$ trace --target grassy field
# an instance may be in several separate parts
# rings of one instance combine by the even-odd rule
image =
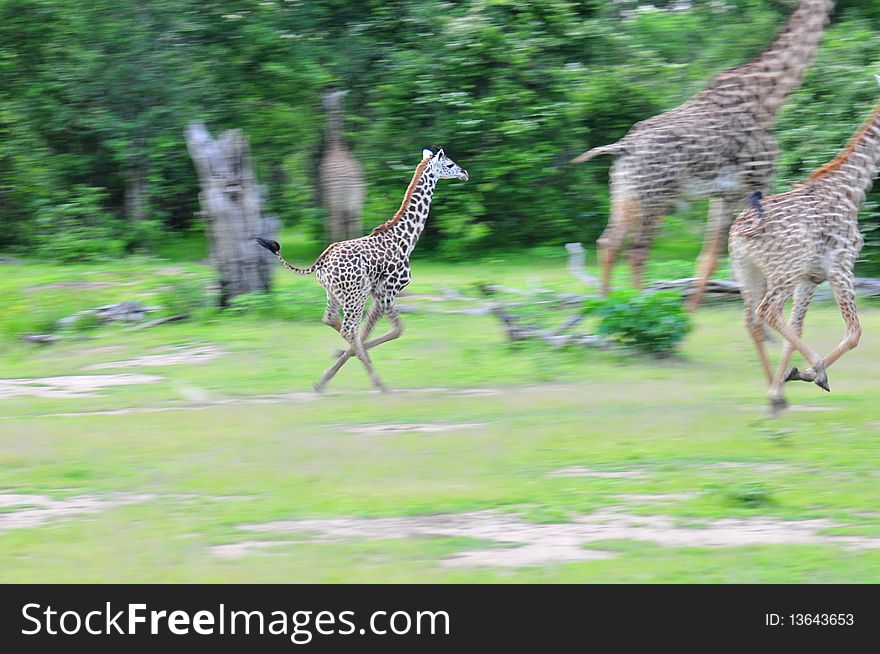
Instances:
[[[174,281],[208,279],[209,271],[198,262],[136,258],[102,265],[12,264],[1,266],[0,398],[0,582],[537,582],[880,582],[880,307],[862,302],[862,345],[830,370],[831,395],[805,383],[787,388],[793,408],[777,419],[767,418],[763,381],[737,304],[702,309],[678,357],[660,360],[619,352],[549,351],[537,346],[510,347],[492,316],[407,314],[404,338],[373,351],[376,369],[395,394],[374,394],[359,362],[350,362],[319,398],[310,389],[342,340],[319,321],[323,306],[316,305],[310,322],[215,316],[138,331],[104,327],[48,347],[21,345],[17,336],[68,313],[108,301],[155,298]],[[578,290],[562,256],[544,253],[453,264],[416,261],[411,294],[428,295],[482,281]],[[808,315],[806,337],[820,351],[830,350],[844,331],[835,305],[819,304]],[[279,274],[278,284],[314,296],[315,279]],[[194,352],[204,357],[175,365],[138,357]],[[293,260],[308,262],[309,248],[285,245]],[[94,391],[69,377],[92,376]],[[100,379],[116,375],[119,385],[101,387]],[[658,264],[653,273],[664,276],[675,265]]]

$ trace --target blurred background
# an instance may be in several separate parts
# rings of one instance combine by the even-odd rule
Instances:
[[[608,216],[607,158],[584,166],[561,166],[575,153],[619,139],[636,122],[673,107],[699,90],[713,74],[749,59],[768,45],[794,5],[789,1],[661,2],[618,2],[184,2],[4,3],[2,19],[2,167],[0,248],[50,248],[52,257],[158,251],[192,232],[198,233],[198,182],[183,137],[187,123],[199,119],[215,131],[240,127],[251,142],[258,179],[267,186],[266,210],[316,235],[323,233],[317,178],[326,116],[320,98],[329,88],[349,89],[345,127],[349,145],[363,167],[369,190],[363,214],[378,224],[394,211],[421,148],[438,142],[478,174],[466,193],[441,193],[418,254],[462,258],[486,251],[596,240]],[[860,123],[878,98],[872,75],[880,58],[879,8],[867,0],[841,0],[808,78],[784,110],[777,126],[783,153],[776,181],[780,189],[830,158]],[[864,225],[877,224],[876,198],[870,199]],[[87,219],[91,224],[80,240],[74,227]]]
[[[250,2],[0,0],[0,581],[437,581],[820,582],[880,580],[880,412],[877,408],[880,316],[875,298],[862,301],[862,345],[832,369],[830,396],[807,384],[788,390],[794,408],[777,420],[766,420],[764,385],[736,297],[685,316],[675,290],[644,295],[624,289],[606,303],[594,299],[595,241],[608,221],[608,156],[574,167],[570,157],[623,136],[633,124],[674,107],[701,89],[713,74],[747,61],[770,42],[796,4],[788,0],[565,1],[281,0]],[[439,143],[470,175],[470,182],[441,182],[413,262],[414,281],[401,300],[407,332],[372,355],[379,375],[396,393],[378,396],[357,360],[347,365],[320,399],[310,390],[343,341],[320,321],[325,296],[314,278],[292,276],[269,257],[250,288],[230,290],[201,196],[219,178],[250,231],[279,239],[288,262],[309,266],[335,232],[326,161],[335,146],[355,162],[364,202],[354,231],[360,235],[394,215],[424,147]],[[813,66],[775,124],[781,152],[772,191],[784,191],[836,154],[880,99],[873,73],[880,72],[880,4],[872,0],[839,0]],[[700,248],[707,204],[682,204],[665,222],[646,271],[650,283],[690,277]],[[880,277],[880,191],[873,191],[859,216],[866,243],[856,274]],[[826,298],[811,309],[805,338],[822,352],[833,348],[844,331],[836,306]],[[200,174],[195,162],[229,145],[235,170]],[[241,209],[235,198],[251,193],[258,209]],[[188,130],[198,122],[207,130],[199,143]],[[629,284],[623,262],[614,283]],[[584,259],[564,246],[583,243]],[[730,280],[726,262],[715,276]]]

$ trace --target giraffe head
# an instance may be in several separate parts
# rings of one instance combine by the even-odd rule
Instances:
[[[468,173],[445,154],[444,149],[440,146],[434,146],[423,150],[423,159],[429,159],[428,165],[440,179],[458,179],[464,181],[468,181]]]
[[[346,89],[340,90],[332,90],[325,93],[322,99],[322,105],[325,110],[333,110],[341,107],[343,99],[350,91]]]

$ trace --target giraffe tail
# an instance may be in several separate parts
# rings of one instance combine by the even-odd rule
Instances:
[[[622,153],[624,149],[620,141],[608,145],[597,147],[585,152],[571,160],[571,163],[581,163],[589,160],[597,156],[605,154],[610,154],[614,155]]]
[[[280,245],[277,241],[260,238],[255,239],[259,245],[273,253],[286,268],[297,274],[304,275],[312,274],[317,267],[317,262],[308,268],[299,268],[288,263],[280,254]]]
[[[746,201],[747,203],[747,207],[753,209],[757,214],[759,218],[764,218],[764,211],[762,203],[762,195],[761,191],[755,191],[749,195]]]

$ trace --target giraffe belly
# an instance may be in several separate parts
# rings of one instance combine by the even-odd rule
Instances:
[[[687,178],[681,186],[682,195],[687,198],[694,199],[717,195],[731,196],[744,193],[741,172],[735,168],[729,167],[716,174],[709,177],[703,177],[696,175]]]

